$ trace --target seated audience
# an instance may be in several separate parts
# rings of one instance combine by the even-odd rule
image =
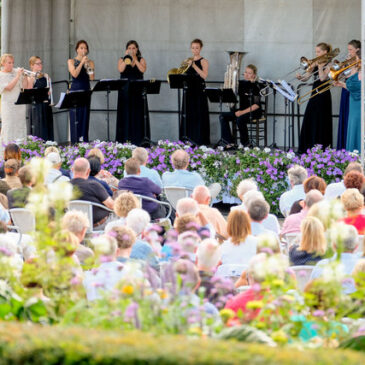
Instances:
[[[14,159],[18,161],[19,165],[19,168],[22,164],[22,157],[20,148],[17,144],[13,143],[10,143],[5,147],[4,152],[4,163],[10,159]],[[5,167],[3,164],[0,169],[0,178],[5,178],[5,170],[4,172]]]
[[[327,242],[324,233],[324,229],[323,225],[320,220],[314,217],[307,217],[302,220],[301,225],[301,240],[299,245],[294,245],[290,247],[289,252],[289,257],[291,264],[295,266],[304,265],[314,265],[323,258],[326,252],[327,248]]]
[[[8,204],[8,199],[6,195],[0,193],[0,203],[1,207],[7,210],[9,209]]]
[[[75,210],[70,210],[62,217],[62,228],[73,233],[77,238],[79,243],[75,252],[75,254],[83,265],[88,258],[95,256],[93,250],[85,246],[84,243],[86,232],[90,224],[87,216],[83,212]]]
[[[187,169],[189,165],[189,154],[185,151],[180,149],[173,152],[171,156],[171,161],[174,168],[173,172],[166,171],[162,176],[162,182],[164,187],[171,186],[183,187],[191,191],[197,186],[201,185],[205,185],[203,178],[197,172],[193,171],[188,171]],[[210,191],[211,195],[211,199],[215,199],[219,193],[221,189],[221,185],[214,183],[208,187]]]
[[[289,215],[295,214],[301,212],[302,208],[301,202],[303,202],[303,200],[301,199],[296,201],[295,201],[292,206],[290,210]]]
[[[130,211],[136,208],[142,208],[139,200],[133,193],[126,191],[121,191],[118,196],[114,202],[114,213],[119,219],[114,220],[108,223],[105,229],[108,232],[112,227],[125,225],[125,221],[127,216]]]
[[[24,208],[28,202],[28,196],[31,190],[34,179],[31,169],[29,165],[22,167],[19,171],[18,176],[21,182],[22,186],[21,188],[15,189],[10,190],[7,192],[8,204],[9,209],[18,208]]]
[[[18,160],[12,159],[10,159],[5,162],[4,166],[5,176],[4,180],[8,185],[11,189],[17,189],[22,187],[21,181],[20,180],[18,176],[18,172],[20,167],[20,164]]]
[[[134,245],[137,239],[135,232],[130,228],[126,226],[114,226],[109,232],[110,235],[116,239],[118,248],[119,250],[117,258],[118,261],[124,263],[129,261],[131,254],[133,245]]]
[[[288,215],[293,204],[296,200],[305,198],[305,194],[304,190],[303,183],[307,177],[307,172],[305,168],[299,165],[295,165],[288,170],[288,176],[291,187],[291,190],[286,192],[281,195],[279,203],[280,210],[284,217],[288,216]]]
[[[99,158],[95,157],[90,157],[86,158],[88,159],[90,165],[90,169],[89,180],[95,181],[102,185],[111,197],[113,197],[113,192],[109,186],[106,182],[97,178],[96,177],[101,170],[101,164]]]
[[[108,171],[104,169],[101,169],[97,175],[95,176],[96,178],[105,182],[113,189],[111,190],[117,190],[117,185],[118,187],[119,180]],[[105,160],[103,152],[98,148],[92,148],[92,149],[88,151],[87,158],[95,157],[99,158],[101,166],[105,163]],[[122,163],[120,163],[120,166],[122,166]]]
[[[254,190],[252,191],[257,191],[258,189],[256,182],[255,182],[253,178],[245,179],[240,182],[237,187],[236,190],[237,195],[242,202],[241,206],[231,208],[234,209],[240,207],[244,210],[247,211],[247,209],[244,204],[243,202],[244,198],[244,195],[248,192]]]
[[[351,172],[352,171],[357,171],[363,174],[363,170],[361,164],[357,162],[350,162],[346,168],[343,174],[343,180],[339,182],[335,183],[332,183],[327,186],[326,191],[324,197],[329,200],[336,198],[339,198],[346,189],[345,185],[344,184],[344,179],[347,173]]]
[[[45,158],[51,153],[56,153],[60,155],[60,153],[57,147],[53,146],[50,146],[46,148],[44,152],[44,156]],[[72,179],[71,172],[70,170],[64,169],[61,167],[60,166],[59,170],[62,174],[64,176],[70,179],[70,180]]]
[[[201,242],[201,238],[198,234],[194,229],[192,231],[191,229],[186,231],[182,232],[178,235],[177,243],[178,243],[181,249],[180,257],[183,258],[188,259],[195,263],[196,259],[196,251],[199,246]],[[179,218],[182,219],[186,217],[187,216],[183,216]]]
[[[300,233],[302,220],[306,217],[310,208],[316,203],[323,199],[323,195],[319,191],[314,189],[306,193],[305,199],[302,202],[302,210],[298,213],[289,215],[285,220],[282,227],[281,236],[289,233]]]
[[[0,180],[0,194],[2,194],[6,196],[8,191],[11,189],[9,185],[7,184],[5,180]]]
[[[354,188],[360,190],[365,181],[364,175],[361,173],[357,171],[349,171],[351,172],[347,173],[344,179],[344,184],[347,190],[348,189]]]
[[[217,208],[210,207],[211,198],[209,189],[205,186],[198,186],[193,189],[192,197],[198,204],[199,209],[201,213],[205,216],[206,220],[213,226],[215,230],[222,238],[226,239],[228,238],[227,233],[227,223],[223,216]],[[201,220],[200,223],[202,225]]]
[[[199,222],[196,216],[188,213],[181,216],[177,217],[174,223],[174,227],[179,235],[185,232],[198,232],[200,228]]]
[[[221,246],[222,252],[222,264],[238,264],[247,265],[250,260],[257,253],[257,238],[251,235],[251,231],[250,220],[248,214],[242,210],[237,209],[229,213],[227,225],[227,230],[229,238],[228,240],[223,242]]]
[[[140,195],[156,199],[160,195],[162,191],[160,187],[154,183],[149,179],[145,177],[140,177],[140,166],[138,160],[134,158],[129,158],[125,163],[125,170],[128,176],[122,179],[121,179],[118,185],[118,190],[127,190]],[[163,205],[150,201],[142,199],[142,205],[143,209],[147,211],[150,215],[152,220],[156,219],[166,217],[166,209]]]
[[[248,214],[250,218],[251,222],[251,233],[253,236],[257,236],[261,234],[271,232],[265,228],[262,223],[268,216],[270,207],[268,203],[265,201],[260,199],[256,199],[258,200],[251,201],[249,206],[248,209]]]
[[[132,158],[133,158],[137,159],[140,165],[140,172],[141,170],[140,176],[143,177],[149,178],[150,180],[161,188],[163,187],[161,178],[159,174],[156,170],[149,168],[146,166],[148,161],[148,153],[146,149],[142,147],[138,147],[133,150],[132,154]],[[125,170],[124,173],[124,177],[128,176]]]
[[[51,167],[48,173],[48,174],[45,178],[45,184],[48,185],[57,182],[70,181],[70,180],[67,176],[63,175],[61,171],[60,170],[62,163],[61,157],[60,157],[59,153],[55,152],[52,152],[46,155],[45,159],[48,160],[52,165],[52,169]]]
[[[325,193],[327,185],[324,179],[320,177],[314,175],[309,177],[304,181],[303,185],[305,194],[312,190],[318,190],[322,195]]]
[[[341,200],[348,216],[342,219],[344,223],[351,225],[355,227],[360,235],[365,235],[365,215],[363,214],[364,204],[364,196],[360,193],[358,189],[354,188],[347,189],[342,195]]]
[[[342,224],[341,229],[341,235],[339,244],[336,242],[333,243],[333,247],[335,252],[339,249],[342,251],[339,257],[339,261],[342,265],[346,275],[350,275],[352,272],[359,258],[359,257],[355,252],[358,246],[358,234],[355,228],[350,225]],[[333,257],[328,259],[324,259],[318,262],[314,268],[311,275],[311,280],[321,277],[323,273],[325,266],[332,262],[336,261],[338,257],[336,253],[335,253]],[[354,283],[350,281],[346,281],[342,283],[344,293],[348,294],[355,291]]]
[[[72,166],[72,170],[74,178],[71,180],[71,184],[75,187],[77,192],[80,195],[75,199],[93,202],[104,205],[110,209],[114,209],[114,202],[103,187],[98,182],[87,180],[90,172],[90,165],[87,159],[83,158],[77,158]],[[101,208],[93,206],[93,224],[94,228],[98,227],[101,231],[108,222],[107,220],[110,216],[110,212]]]

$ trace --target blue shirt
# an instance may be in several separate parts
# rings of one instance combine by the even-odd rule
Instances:
[[[294,202],[296,201],[305,199],[305,194],[303,184],[299,184],[301,185],[294,185],[292,189],[291,190],[286,192],[281,195],[279,203],[281,213],[286,217],[288,216],[291,208]]]
[[[161,188],[162,188],[162,181],[160,176],[158,172],[157,171],[146,167],[147,166],[141,165],[140,168],[140,177],[145,177],[149,179]],[[127,177],[132,175],[128,175],[124,170],[124,177]]]
[[[162,176],[162,180],[163,186],[171,186],[184,187],[192,191],[196,186],[205,185],[204,181],[200,175],[196,172],[185,170],[175,170],[172,172],[165,172]]]
[[[152,267],[157,268],[158,268],[158,262],[151,246],[146,242],[140,239],[137,239],[135,243],[133,244],[131,253],[130,258],[131,259],[147,261]]]

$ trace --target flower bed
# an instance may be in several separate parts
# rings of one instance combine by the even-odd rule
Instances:
[[[217,182],[222,185],[222,192],[220,198],[224,200],[231,196],[236,197],[236,187],[242,179],[251,177],[256,180],[260,189],[271,206],[271,212],[275,214],[279,213],[278,201],[282,193],[288,189],[288,182],[286,178],[287,169],[294,164],[298,164],[307,168],[309,176],[314,174],[323,178],[327,183],[340,181],[344,170],[349,162],[359,160],[358,155],[342,150],[337,151],[332,149],[323,150],[319,145],[299,156],[295,155],[292,151],[272,150],[268,148],[261,150],[257,148],[251,149],[246,148],[240,149],[233,154],[224,151],[220,148],[214,150],[204,146],[192,147],[181,142],[171,142],[167,141],[159,141],[157,146],[153,146],[150,150],[148,166],[154,168],[161,174],[166,171],[172,171],[170,156],[176,149],[183,148],[190,154],[190,169],[199,172],[207,183]],[[95,141],[89,143],[82,143],[72,146],[60,147],[60,150],[64,168],[70,168],[74,160],[78,157],[87,155],[87,151],[94,147],[99,147],[105,156],[105,162],[102,168],[108,170],[119,179],[123,174],[124,162],[130,157],[135,145]],[[38,138],[29,136],[25,143],[20,144],[25,160],[43,155],[45,148],[56,143],[49,141],[45,142]]]

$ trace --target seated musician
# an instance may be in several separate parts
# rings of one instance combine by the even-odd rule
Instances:
[[[240,141],[243,146],[247,146],[249,142],[247,123],[252,118],[253,120],[261,117],[262,113],[260,105],[260,87],[257,78],[257,67],[251,64],[246,67],[243,75],[246,82],[240,83],[239,93],[240,101],[240,105],[238,111],[224,112],[220,115],[221,133],[221,137],[224,143],[226,143],[225,150],[234,147],[234,142],[229,122],[235,120],[238,126],[240,134]]]

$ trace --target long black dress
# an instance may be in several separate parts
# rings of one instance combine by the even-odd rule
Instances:
[[[44,141],[50,140],[54,140],[53,125],[53,117],[52,110],[50,104],[50,99],[46,102],[40,103],[31,106],[29,115],[30,121],[30,125],[34,128],[29,132],[33,135],[43,139]],[[43,77],[36,79],[33,88],[47,88],[47,81],[46,77]]]
[[[188,88],[186,95],[186,136],[198,145],[210,145],[210,125],[209,116],[208,101],[205,89],[205,82],[193,67],[191,67],[187,70],[187,74],[196,75],[197,82],[195,83],[194,87]],[[203,69],[201,64],[202,58],[198,60],[194,61],[198,68]],[[183,129],[181,120],[180,125],[180,138],[184,137]],[[184,102],[182,107],[184,108]]]
[[[117,118],[116,129],[116,141],[123,142],[129,141],[136,145],[140,145],[145,135],[144,130],[144,104],[142,96],[140,92],[138,92],[131,87],[131,83],[127,83],[122,90],[119,91],[118,96]],[[137,66],[127,65],[124,71],[120,75],[120,79],[127,79],[131,81],[143,79],[143,73],[139,70]],[[147,107],[147,127],[146,136],[150,139],[150,128],[148,106]],[[140,61],[141,57],[137,59]]]
[[[332,103],[330,90],[328,90],[311,98],[308,103],[305,112],[300,135],[299,146],[299,152],[304,153],[308,149],[312,148],[315,144],[321,144],[324,148],[332,145]],[[316,75],[312,90],[327,81],[321,81]],[[314,73],[319,69],[316,67],[313,71]]]
[[[90,117],[90,100],[87,106],[76,108],[77,123],[76,134],[75,131],[75,112],[72,108],[70,111],[70,124],[71,142],[76,143],[80,141],[88,142],[89,121]],[[85,68],[86,67],[82,67],[79,74],[76,78],[72,77],[72,81],[70,89],[70,92],[79,91],[85,91],[90,90],[90,79]],[[74,58],[74,65],[76,69],[81,61]]]

